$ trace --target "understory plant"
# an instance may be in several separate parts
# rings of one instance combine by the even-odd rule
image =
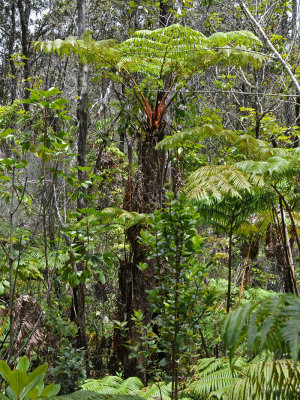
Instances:
[[[15,370],[11,370],[7,363],[1,359],[0,364],[0,373],[3,379],[6,381],[7,385],[5,392],[7,394],[0,393],[1,400],[17,400],[28,399],[32,400],[40,397],[43,398],[48,398],[56,395],[60,389],[60,385],[52,383],[45,387],[44,384],[44,377],[48,367],[47,364],[43,364],[38,367],[28,374],[26,374],[29,368],[30,364],[26,355],[20,359]]]
[[[190,366],[197,357],[200,347],[205,346],[205,340],[201,328],[201,319],[215,301],[215,291],[208,288],[205,282],[207,268],[205,263],[201,260],[201,250],[204,238],[198,235],[196,227],[199,216],[194,206],[189,203],[184,193],[179,193],[175,199],[173,195],[169,195],[166,205],[162,210],[156,211],[150,219],[149,229],[141,232],[141,242],[148,250],[148,263],[140,263],[139,267],[145,271],[149,268],[154,268],[155,283],[148,292],[148,298],[152,306],[153,320],[145,325],[142,312],[136,310],[133,316],[140,339],[132,344],[133,353],[142,359],[144,368],[151,371],[152,376],[171,381],[171,399],[177,399],[179,390],[179,376],[188,376]]]

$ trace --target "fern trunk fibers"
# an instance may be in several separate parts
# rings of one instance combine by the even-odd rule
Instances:
[[[137,148],[138,156],[138,168],[134,178],[130,176],[124,196],[124,210],[142,213],[151,213],[163,206],[163,188],[166,178],[166,171],[167,163],[164,151],[156,150],[156,145],[165,137],[166,125],[163,115],[165,115],[165,97],[171,86],[171,77],[165,77],[164,82],[164,90],[157,92],[156,101],[152,109],[146,99],[142,100],[145,106],[145,118],[140,127],[141,131]],[[127,323],[127,338],[133,342],[139,339],[135,326],[131,318],[134,310],[141,310],[145,318],[143,323],[147,324],[152,318],[147,292],[155,285],[154,270],[154,261],[149,263],[147,270],[142,272],[136,265],[147,260],[147,251],[139,242],[140,226],[133,226],[127,230],[126,235],[131,248],[129,257],[120,263],[119,280],[119,286],[120,294],[117,313],[117,320]],[[122,364],[124,372],[124,378],[135,375],[146,381],[146,373],[141,373],[142,359],[129,358],[129,349],[124,347],[124,339],[118,329],[114,331],[113,347],[114,355],[111,366],[115,368],[117,364]],[[159,27],[164,27],[173,24],[173,0],[160,0]]]
[[[138,145],[139,156],[138,157],[138,167],[135,177],[131,177],[128,183],[124,197],[124,209],[141,213],[151,213],[155,210],[161,208],[163,204],[163,187],[165,179],[165,175],[166,161],[165,152],[156,150],[155,146],[165,136],[165,124],[163,121],[157,129],[150,129],[145,123],[145,130],[140,136],[140,141]],[[145,262],[147,258],[147,250],[139,243],[139,239],[141,227],[136,225],[129,228],[125,234],[130,245],[130,253],[127,259],[120,262],[119,277],[119,288],[120,292],[116,319],[123,322],[127,322],[127,340],[134,342],[140,339],[131,317],[134,310],[141,310],[145,317],[144,323],[146,324],[151,321],[152,316],[147,291],[152,288],[155,282],[153,265],[150,264],[146,271],[141,271],[137,265],[141,262]],[[136,375],[145,381],[145,374],[141,373],[142,359],[129,358],[130,353],[129,349],[124,346],[124,338],[119,330],[115,330],[113,341],[113,349],[114,355],[111,361],[110,369],[113,370],[121,363],[124,370],[124,377]]]

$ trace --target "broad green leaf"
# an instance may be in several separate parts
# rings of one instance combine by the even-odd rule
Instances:
[[[28,370],[29,366],[30,365],[29,360],[27,356],[23,356],[19,361],[16,367],[16,369],[23,371],[25,374]]]
[[[41,394],[41,397],[48,397],[55,396],[60,390],[60,386],[61,385],[52,383],[45,387]]]
[[[4,380],[5,379],[7,383],[10,378],[12,373],[12,371],[11,370],[5,361],[1,360],[0,361],[0,373]]]
[[[28,378],[24,372],[20,370],[13,370],[9,378],[8,383],[10,387],[17,397],[17,398],[21,398],[23,396],[20,396],[21,392],[23,391],[27,384],[28,380]]]

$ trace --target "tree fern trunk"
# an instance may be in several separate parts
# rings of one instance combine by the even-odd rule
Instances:
[[[161,208],[163,204],[163,188],[165,181],[166,158],[165,152],[156,150],[156,144],[164,138],[166,130],[166,124],[164,120],[160,120],[158,125],[153,126],[146,117],[140,128],[141,132],[137,148],[138,156],[138,167],[134,178],[129,178],[124,197],[124,209],[141,213],[151,213],[155,210]],[[127,230],[126,236],[130,246],[130,258],[120,263],[119,278],[119,286],[120,294],[118,303],[117,316],[118,321],[127,321],[127,339],[134,341],[139,340],[134,324],[131,319],[134,310],[141,310],[145,317],[145,325],[152,319],[147,291],[154,285],[154,270],[151,262],[146,271],[142,272],[136,265],[147,260],[147,251],[139,242],[140,226],[133,226]],[[124,370],[124,377],[138,376],[145,381],[146,377],[139,367],[143,363],[142,359],[129,359],[130,350],[124,346],[124,340],[119,330],[115,330],[113,342],[113,356],[110,367],[112,371],[121,363]],[[172,24],[172,1],[160,0],[160,16],[159,20],[160,26],[166,26]],[[164,83],[166,89],[157,94],[159,102],[169,87],[170,82],[167,78]]]

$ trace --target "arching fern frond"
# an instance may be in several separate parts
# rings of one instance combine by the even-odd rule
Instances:
[[[299,398],[300,390],[300,364],[295,368],[292,362],[288,360],[276,360],[272,361],[263,361],[259,363],[252,363],[243,370],[245,377],[237,380],[230,386],[222,389],[219,393],[213,393],[212,395],[219,395],[218,398],[223,399],[230,399],[249,400],[247,399],[263,400],[267,399],[272,400],[296,400]]]
[[[153,399],[160,398],[163,400],[169,400],[171,391],[171,384],[166,384],[162,382],[161,383],[153,384],[149,387],[145,387],[140,379],[136,377],[131,377],[124,380],[122,378],[115,376],[108,376],[101,379],[88,379],[82,386],[83,389],[106,395],[110,394],[113,395],[134,395],[139,396],[144,399],[152,400]]]
[[[268,354],[263,354],[259,357],[257,357],[249,363],[244,359],[240,357],[236,357],[231,363],[227,358],[215,359],[213,358],[200,360],[198,364],[195,368],[195,374],[188,384],[185,392],[193,398],[232,400],[247,400],[252,399],[258,400],[275,399],[280,400],[291,399],[295,400],[298,399],[300,387],[300,364],[297,364],[296,368],[290,360],[272,360]]]
[[[269,179],[277,181],[284,178],[293,176],[300,172],[300,158],[297,152],[291,151],[285,151],[282,149],[281,155],[273,156],[268,158],[263,161],[257,161],[251,160],[240,162],[236,164],[238,168],[246,174],[251,177],[252,180],[256,179],[259,177],[264,177],[264,179]]]
[[[262,161],[272,157],[280,156],[286,154],[286,150],[279,148],[272,148],[265,141],[259,140],[248,134],[241,135],[236,132],[224,129],[222,126],[210,124],[204,124],[203,126],[188,128],[182,131],[178,132],[171,136],[167,136],[157,145],[157,149],[166,149],[166,150],[185,146],[186,145],[195,143],[200,144],[204,139],[211,138],[226,143],[236,149],[238,153],[243,154],[248,159]]]
[[[179,24],[175,24],[170,26],[154,30],[142,30],[135,32],[131,38],[118,45],[113,40],[93,41],[90,31],[86,33],[81,39],[70,37],[64,40],[58,39],[53,41],[37,42],[35,46],[39,50],[68,56],[72,53],[78,55],[82,63],[93,63],[99,66],[115,67],[118,71],[136,72],[139,66],[144,65],[137,71],[145,75],[150,74],[162,77],[174,71],[177,76],[189,76],[196,71],[220,62],[240,65],[251,63],[256,67],[262,60],[262,55],[254,51],[254,46],[258,46],[261,42],[250,32],[246,31],[215,34],[208,38],[200,32]]]
[[[208,166],[202,167],[190,175],[186,187],[190,197],[195,198],[199,200],[208,198],[213,197],[220,200],[224,196],[237,197],[241,198],[241,191],[248,191],[251,189],[251,185],[244,173],[234,166],[232,165],[219,165],[215,166]]]
[[[73,54],[77,55],[83,64],[88,63],[109,66],[115,66],[121,56],[120,52],[115,49],[116,42],[111,39],[99,41],[93,40],[91,34],[88,30],[80,40],[72,36],[69,37],[64,40],[58,39],[51,41],[40,41],[35,43],[35,48],[43,52],[56,54],[60,56],[69,56]]]
[[[294,296],[283,295],[276,297],[272,297],[257,303],[241,306],[227,316],[223,328],[225,344],[230,357],[233,357],[234,353],[239,347],[244,338],[247,338],[248,346],[248,353],[251,355],[263,350],[273,351],[275,354],[289,356],[293,361],[296,364],[299,359],[300,353],[300,299]]]
[[[231,368],[229,360],[226,358],[217,359],[213,358],[201,359],[193,369],[194,374],[185,391],[188,394],[195,398],[202,398],[205,396],[211,398],[211,394],[216,391],[232,385],[241,375],[240,373],[247,363],[246,360],[239,357],[236,360],[235,368]]]
[[[144,399],[148,399],[150,400],[154,399],[169,400],[171,395],[171,383],[167,384],[163,383],[154,383],[150,386],[140,390],[137,394]]]

